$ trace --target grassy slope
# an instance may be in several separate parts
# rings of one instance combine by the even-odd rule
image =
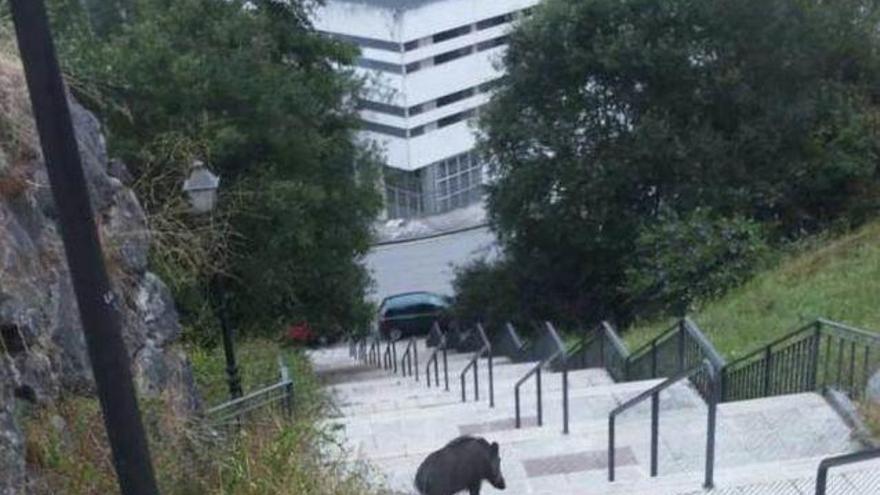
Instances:
[[[880,331],[880,222],[874,222],[849,235],[817,244],[814,248],[783,258],[778,265],[760,274],[751,281],[692,313],[692,317],[726,358],[735,358],[819,316],[865,328]],[[668,320],[637,324],[623,336],[631,350],[666,328]]]

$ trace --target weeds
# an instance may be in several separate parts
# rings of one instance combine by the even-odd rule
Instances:
[[[335,430],[321,422],[328,404],[305,356],[297,351],[286,351],[283,355],[296,380],[296,399],[293,419],[289,419],[279,410],[268,409],[256,414],[235,431],[217,432],[194,420],[175,415],[163,399],[142,400],[141,406],[157,477],[162,494],[181,495],[210,494],[348,495],[381,493],[380,488],[372,482],[373,474],[367,466],[350,464],[339,451]],[[117,492],[116,483],[97,402],[91,398],[67,397],[51,407],[27,413],[27,458],[30,472],[36,475],[34,493],[106,494]],[[269,384],[278,379],[277,357],[280,350],[273,342],[251,341],[237,347],[245,391]],[[226,399],[226,386],[222,351],[191,351],[196,379],[208,405]]]

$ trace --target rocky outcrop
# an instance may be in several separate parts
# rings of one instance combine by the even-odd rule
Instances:
[[[0,495],[18,493],[25,482],[24,444],[18,412],[25,403],[48,404],[65,393],[94,394],[94,385],[74,296],[69,278],[46,171],[40,158],[28,112],[18,112],[16,122],[0,123],[0,154],[5,163],[0,169]],[[197,407],[197,399],[186,357],[174,345],[180,336],[180,325],[170,292],[160,279],[146,269],[150,239],[146,216],[133,192],[116,177],[126,174],[123,164],[109,161],[98,119],[73,101],[72,114],[107,264],[118,299],[125,341],[130,355],[137,386],[142,394],[167,398],[184,413]],[[24,81],[7,63],[0,66],[0,110],[8,110],[9,105],[28,106],[22,100]],[[18,131],[14,149],[4,148],[3,138],[10,139],[9,130]],[[11,118],[9,110],[0,119]]]

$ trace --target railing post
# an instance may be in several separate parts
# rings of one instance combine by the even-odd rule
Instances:
[[[651,342],[651,379],[656,378],[657,374],[657,353],[656,340]]]
[[[679,332],[677,346],[677,360],[678,368],[677,372],[680,373],[685,370],[685,350],[686,324],[685,319],[681,319],[679,326]]]
[[[818,472],[816,483],[816,495],[826,495],[827,480],[828,468],[824,465],[820,465]]]
[[[517,429],[521,428],[521,424],[520,401],[520,393],[519,384],[515,388],[515,425]]]
[[[448,365],[447,358],[447,350],[444,344],[443,353],[443,360],[445,391],[449,391]],[[435,362],[435,378],[437,371],[437,365]]]
[[[285,401],[285,408],[286,414],[288,419],[292,417],[293,413],[294,397],[294,388],[292,378],[285,387],[285,392],[286,396]]]
[[[478,370],[479,356],[472,362],[474,363],[473,370],[474,392],[474,398],[475,402],[479,402],[479,387],[478,374],[479,376]]]
[[[392,340],[391,343],[391,358],[393,365],[393,372],[396,374],[398,371],[397,357],[396,348],[396,341]]]
[[[542,401],[542,378],[541,376],[542,372],[539,366],[536,373],[536,383],[537,405],[537,422],[538,426],[543,426]]]
[[[412,350],[413,354],[412,353],[411,360],[415,359],[414,360],[415,364],[415,379],[418,383],[419,379],[418,360],[418,352],[417,348],[418,344],[414,339],[411,342],[412,346]],[[412,371],[409,373],[412,374]]]
[[[711,385],[711,393],[709,397],[708,412],[706,459],[706,470],[704,488],[709,489],[713,488],[714,484],[715,443],[717,420],[717,409],[720,391],[718,386],[719,378],[713,365],[709,364],[707,371],[709,375],[709,382]]]
[[[772,365],[772,350],[771,346],[767,346],[765,350],[765,368],[763,388],[763,393],[764,397],[769,397],[772,383],[771,381]]]
[[[568,380],[568,369],[567,356],[563,363],[562,381],[563,391],[563,434],[569,434],[569,403]]]
[[[650,456],[650,473],[651,477],[656,477],[658,473],[658,450],[659,428],[659,392],[655,392],[651,398],[651,421]]]
[[[608,440],[609,444],[608,449],[608,478],[609,482],[615,482],[615,417],[612,413],[609,417],[609,427]]]
[[[461,393],[461,400],[462,402],[466,402],[466,388],[465,390],[466,384],[465,373],[462,373],[460,377]]]
[[[821,343],[821,323],[816,320],[811,348],[811,357],[810,378],[811,390],[816,391],[818,388],[818,377],[819,359]]]
[[[490,408],[494,408],[494,389],[493,366],[493,357],[490,349],[488,361],[489,383]]]

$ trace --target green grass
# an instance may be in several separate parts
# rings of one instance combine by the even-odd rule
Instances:
[[[782,257],[776,265],[761,273],[744,285],[731,291],[720,299],[704,305],[690,315],[720,352],[728,359],[734,359],[818,317],[823,317],[863,328],[880,331],[880,222],[874,222],[850,234],[833,239],[817,240],[791,254]],[[646,342],[669,326],[671,319],[638,323],[625,332],[624,339],[631,350]]]
[[[262,410],[243,422],[242,428],[225,436],[207,435],[203,425],[177,414],[161,399],[141,399],[141,410],[149,439],[152,458],[161,493],[172,495],[220,494],[237,495],[375,495],[382,492],[369,466],[351,465],[327,446],[337,442],[337,431],[320,420],[326,417],[328,403],[305,355],[299,351],[279,348],[275,342],[251,339],[236,346],[245,393],[278,381],[279,375],[277,359],[280,352],[295,379],[296,401],[292,420],[277,408]],[[29,473],[40,480],[34,494],[74,493],[91,494],[114,493],[118,490],[98,404],[94,398],[70,396],[49,406],[26,412],[26,451]],[[215,404],[228,399],[222,348],[212,350],[190,349],[197,386],[208,404]],[[66,426],[61,430],[45,427],[55,423],[52,418],[61,418]]]

